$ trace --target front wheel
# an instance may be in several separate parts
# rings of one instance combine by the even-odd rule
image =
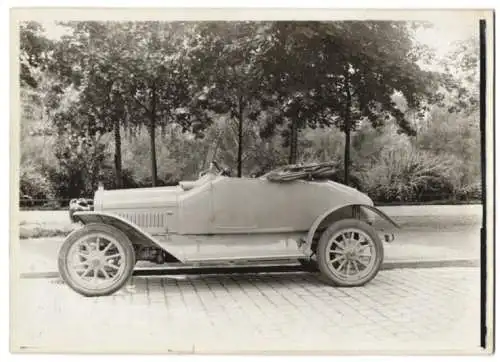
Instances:
[[[132,274],[135,263],[135,255],[133,246],[128,237],[121,231],[111,226],[104,224],[89,224],[69,235],[62,246],[59,253],[58,264],[60,274],[67,285],[77,292],[85,296],[103,296],[112,294],[123,286]]]
[[[369,225],[363,221],[356,219],[345,219],[334,223],[323,233],[319,241],[317,250],[318,264],[321,273],[326,277],[328,282],[336,286],[347,287],[360,286],[366,284],[374,278],[380,269],[384,256],[383,245],[375,230]]]

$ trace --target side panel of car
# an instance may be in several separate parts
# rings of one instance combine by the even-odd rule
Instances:
[[[152,188],[127,190],[97,190],[95,197],[95,211],[116,215],[130,222],[148,233],[161,235],[170,232],[176,232],[178,227],[178,195],[182,192],[182,188],[172,187],[160,187]]]
[[[203,262],[216,261],[261,260],[304,258],[306,255],[300,247],[300,240],[304,238],[306,234],[294,233],[279,233],[267,234],[263,233],[255,234],[229,234],[207,235],[183,235],[175,234],[168,236],[157,237],[157,241],[162,248],[177,256],[183,262]]]
[[[230,234],[208,235],[184,235],[176,234],[152,235],[127,220],[116,215],[99,212],[82,212],[74,214],[76,218],[84,224],[104,224],[112,226],[127,235],[132,243],[144,247],[154,247],[162,249],[168,253],[172,258],[182,262],[219,261],[230,260],[256,260],[297,258],[306,256],[300,247],[300,243],[305,237],[306,233],[278,233]]]
[[[123,218],[136,225],[141,229],[153,235],[162,235],[176,231],[178,223],[177,206],[165,206],[163,207],[144,209],[130,209],[126,210],[124,209],[114,210],[113,214]]]
[[[213,191],[212,181],[200,186],[184,192],[178,196],[178,224],[175,232],[179,234],[208,234],[211,232],[213,203],[212,199]]]
[[[353,208],[360,207],[371,209],[373,208],[365,205],[342,205],[329,210],[318,217],[305,232],[295,232],[283,231],[251,233],[192,234],[184,235],[176,233],[160,233],[153,235],[144,230],[137,225],[117,215],[98,212],[88,212],[76,213],[75,217],[85,224],[94,223],[101,223],[113,226],[126,234],[132,243],[147,247],[154,247],[161,248],[174,258],[182,262],[237,260],[297,258],[311,255],[314,251],[313,242],[316,231],[320,230],[322,225],[327,227],[339,220],[354,217]],[[397,227],[385,214],[378,214],[386,218],[388,222]],[[199,197],[200,205],[207,201],[204,197]],[[204,195],[206,191],[199,194]]]
[[[213,206],[212,226],[211,233],[216,234],[247,233],[273,233],[302,232],[307,231],[317,216],[339,202],[335,195],[326,183],[316,183],[301,181],[286,183],[276,183],[261,179],[239,178],[219,178],[213,182],[212,192]]]

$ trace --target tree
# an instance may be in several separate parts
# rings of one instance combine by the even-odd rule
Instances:
[[[264,80],[263,68],[259,65],[265,53],[268,23],[252,22],[208,22],[197,24],[195,31],[197,35],[192,38],[189,54],[191,61],[191,70],[197,91],[194,106],[209,110],[219,114],[228,114],[237,126],[237,176],[242,177],[244,147],[244,130],[246,121],[255,121],[268,105],[267,99],[268,89]]]
[[[424,71],[417,64],[418,57],[413,46],[410,30],[406,22],[373,21],[347,21],[345,22],[320,22],[308,23],[292,26],[296,45],[286,53],[291,64],[299,64],[294,69],[301,69],[302,78],[309,78],[297,83],[304,89],[303,93],[316,105],[314,122],[323,125],[335,125],[343,131],[345,136],[344,165],[345,183],[349,183],[351,134],[357,127],[360,120],[367,119],[376,127],[383,124],[384,119],[394,117],[402,131],[410,134],[414,132],[392,99],[394,92],[399,91],[404,95],[410,107],[417,107],[433,79],[432,74]],[[292,85],[297,84],[295,80]]]
[[[120,90],[136,105],[134,117],[147,125],[150,137],[152,186],[157,186],[157,167],[155,138],[157,127],[163,127],[168,124],[177,123],[185,130],[197,132],[204,126],[196,117],[198,112],[187,112],[192,99],[188,83],[189,71],[187,67],[188,59],[184,58],[191,24],[179,22],[136,22],[127,24],[129,28],[127,33],[126,48],[121,50],[121,59],[115,64],[129,74],[128,80],[120,85]]]
[[[439,155],[447,155],[457,160],[457,165],[455,169],[454,185],[458,193],[471,187],[480,190],[481,156],[479,117],[479,40],[476,36],[456,42],[452,50],[437,62],[442,68],[440,85],[437,89],[439,100],[428,107],[426,122],[422,125],[421,134],[418,141],[418,147]]]
[[[469,115],[479,110],[479,40],[475,35],[462,41],[458,41],[454,44],[454,48],[439,61],[443,71],[441,74],[441,86],[439,90],[441,105],[447,107],[450,113],[465,112]]]
[[[284,142],[284,146],[289,148],[288,163],[296,163],[298,156],[298,137],[300,130],[307,126],[314,127],[320,124],[324,124],[324,120],[320,115],[322,106],[316,97],[318,89],[322,81],[317,76],[315,67],[318,62],[318,54],[322,47],[322,41],[310,38],[311,32],[315,31],[319,23],[311,22],[276,22],[269,25],[267,38],[268,44],[265,54],[261,62],[264,69],[264,76],[271,94],[268,98],[273,105],[269,110],[261,135],[265,138],[271,137],[279,126],[285,125],[281,132]]]
[[[81,90],[80,105],[80,112],[92,116],[101,133],[114,132],[115,155],[114,160],[117,187],[122,186],[121,143],[120,127],[146,125],[150,135],[151,171],[151,182],[154,187],[158,182],[156,152],[156,130],[170,122],[179,123],[185,130],[193,130],[193,115],[181,110],[190,100],[185,69],[182,58],[186,24],[173,22],[71,22],[65,24],[73,29],[72,35],[64,37],[55,56],[54,69],[65,82],[74,86]]]
[[[60,117],[56,118],[64,123],[57,125],[62,127],[68,122],[76,129],[89,126],[90,135],[101,134],[113,131],[115,144],[115,186],[119,188],[122,186],[121,144],[120,125],[125,124],[126,116],[125,107],[125,101],[122,95],[116,88],[116,83],[124,76],[111,65],[118,56],[121,28],[121,24],[117,23],[87,22],[69,22],[63,24],[71,29],[71,34],[63,36],[57,44],[53,54],[50,69],[52,73],[56,74],[61,84],[59,88],[54,90],[59,95],[70,89],[77,90],[79,97],[71,112],[78,114],[75,118]],[[75,124],[85,119],[86,125]]]

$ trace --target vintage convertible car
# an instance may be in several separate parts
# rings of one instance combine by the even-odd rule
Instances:
[[[112,294],[123,286],[132,274],[136,261],[144,260],[160,263],[214,263],[273,260],[277,262],[295,260],[316,269],[325,280],[335,286],[361,286],[374,278],[378,272],[384,257],[382,239],[392,241],[388,233],[381,238],[382,233],[371,226],[377,215],[395,228],[399,226],[374,206],[371,199],[355,189],[330,181],[329,177],[332,166],[328,164],[303,165],[279,169],[258,178],[232,178],[213,161],[213,169],[194,181],[183,181],[178,186],[119,190],[104,190],[101,186],[95,193],[93,211],[74,212],[73,218],[83,225],[66,237],[59,253],[58,267],[62,278],[73,289],[84,296],[99,296]]]

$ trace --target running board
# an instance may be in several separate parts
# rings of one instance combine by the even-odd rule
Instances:
[[[218,262],[226,262],[231,263],[231,262],[254,261],[262,261],[285,260],[293,260],[307,258],[304,254],[300,252],[295,252],[297,253],[259,255],[259,254],[252,256],[248,255],[242,256],[238,256],[230,255],[226,256],[222,255],[217,257],[213,256],[194,255],[186,259],[185,263],[195,263]]]

